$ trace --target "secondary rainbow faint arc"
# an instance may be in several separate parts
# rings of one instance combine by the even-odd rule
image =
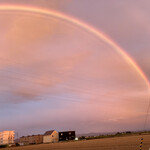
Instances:
[[[131,57],[121,48],[113,41],[100,31],[91,26],[84,22],[80,21],[80,20],[59,12],[52,10],[45,9],[41,8],[34,7],[21,5],[0,5],[0,10],[11,11],[22,11],[26,12],[37,13],[43,15],[47,15],[55,17],[69,22],[84,29],[98,37],[100,39],[101,39],[111,46],[133,67],[139,74],[144,80],[149,89],[150,89],[150,84],[148,79],[144,73],[141,69]]]

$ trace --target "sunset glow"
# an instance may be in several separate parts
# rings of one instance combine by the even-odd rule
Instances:
[[[47,130],[51,129],[55,129],[59,131],[75,130],[78,134],[94,132],[101,133],[113,132],[134,131],[143,130],[146,115],[148,116],[149,112],[148,107],[150,95],[150,76],[149,67],[150,63],[149,58],[150,53],[149,36],[150,30],[148,25],[150,22],[148,19],[149,15],[140,4],[136,6],[132,2],[130,6],[124,2],[113,3],[112,9],[106,1],[102,2],[96,0],[99,7],[94,3],[78,2],[75,0],[68,2],[68,0],[62,0],[62,3],[54,0],[56,2],[33,0],[29,2],[23,1],[21,2],[17,0],[14,3],[7,0],[0,3],[0,46],[0,117],[1,121],[0,130],[11,130],[19,133],[19,136],[25,135],[42,133]],[[147,118],[144,130],[149,128],[150,119]],[[143,21],[143,16],[145,16],[145,21]],[[91,7],[91,11],[87,10]],[[115,12],[116,11],[120,12],[120,14]]]

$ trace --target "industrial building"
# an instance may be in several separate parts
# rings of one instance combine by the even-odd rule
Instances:
[[[0,132],[0,145],[13,144],[14,144],[14,138],[15,132],[13,131],[2,131],[4,132]]]

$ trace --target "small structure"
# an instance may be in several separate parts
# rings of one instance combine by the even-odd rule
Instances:
[[[9,145],[14,144],[14,138],[15,132],[13,131],[2,131],[4,132],[0,132],[0,145],[4,145],[9,144]]]
[[[58,142],[58,132],[54,130],[49,131],[45,132],[45,133],[43,137],[43,143],[54,143]]]
[[[19,140],[20,145],[24,145],[35,144],[39,144],[43,143],[43,135],[39,135],[41,134],[38,135],[26,136],[21,137]]]
[[[75,132],[76,131],[66,131],[62,132],[59,132],[59,141],[73,140],[75,140],[76,137]]]

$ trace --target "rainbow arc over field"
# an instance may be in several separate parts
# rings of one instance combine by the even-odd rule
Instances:
[[[55,17],[59,19],[61,19],[77,26],[85,30],[94,35],[98,38],[102,40],[106,43],[108,44],[127,61],[130,66],[132,66],[143,79],[145,82],[150,92],[150,83],[148,79],[144,73],[141,69],[131,57],[121,48],[113,41],[109,38],[103,33],[95,28],[80,20],[67,15],[60,12],[53,10],[49,10],[44,8],[32,7],[34,6],[17,5],[3,4],[1,5],[0,6],[0,11],[20,11],[25,12],[32,13],[49,16]]]

